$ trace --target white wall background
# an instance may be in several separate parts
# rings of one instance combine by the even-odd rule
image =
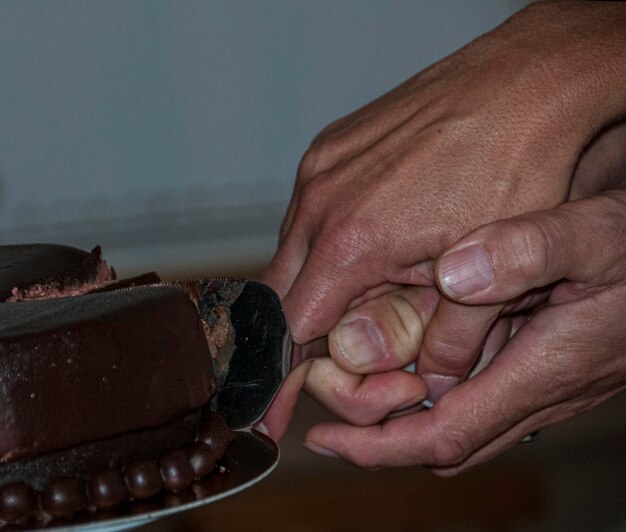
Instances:
[[[124,271],[188,268],[224,269],[235,261],[264,261],[271,256],[280,219],[289,198],[299,158],[316,132],[327,123],[372,99],[496,25],[525,3],[518,0],[414,0],[376,1],[317,0],[231,1],[159,0],[56,1],[2,0],[0,7],[0,243],[47,241],[88,247],[100,242],[110,260]]]

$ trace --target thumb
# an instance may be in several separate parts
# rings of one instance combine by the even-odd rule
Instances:
[[[545,286],[563,279],[584,285],[611,284],[617,280],[620,267],[626,255],[626,240],[624,236],[626,225],[626,192],[616,191],[594,197],[564,204],[553,210],[536,212],[488,224],[467,235],[440,257],[435,267],[437,281],[442,291],[453,300],[469,304],[489,304],[507,301],[532,289]]]
[[[344,315],[337,325],[329,334],[328,345],[331,355],[337,366],[349,372],[362,374],[383,372],[402,368],[414,362],[417,356],[424,332],[434,313],[440,298],[436,287],[424,287],[408,286],[381,295],[357,306]]]

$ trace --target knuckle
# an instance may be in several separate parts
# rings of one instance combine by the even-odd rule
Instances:
[[[435,362],[437,366],[450,372],[463,372],[473,363],[476,353],[467,346],[466,338],[456,338],[452,334],[442,337],[435,337],[427,334],[424,343],[422,353]]]
[[[607,273],[618,274],[616,278],[623,278],[623,273],[626,256],[626,192],[620,191],[613,191],[615,192],[606,193],[602,203],[604,208],[594,218],[599,221],[598,234],[603,235],[606,240],[606,249],[612,251],[605,259],[608,263],[609,267]]]
[[[331,168],[334,164],[337,158],[337,148],[333,142],[325,141],[320,141],[313,144],[307,149],[300,162],[297,173],[297,179],[298,183],[305,183],[317,175]]]
[[[501,229],[499,236],[503,253],[501,257],[505,262],[510,272],[523,282],[535,286],[535,283],[545,277],[551,261],[550,244],[550,239],[543,226],[532,220],[528,219],[511,222]]]
[[[343,417],[350,423],[357,426],[368,426],[379,422],[382,417],[378,411],[378,406],[372,393],[361,393],[358,391],[347,390],[343,388],[333,390],[338,402],[344,406],[343,411]]]
[[[390,294],[385,300],[391,319],[388,320],[394,338],[397,338],[401,343],[411,347],[416,352],[420,343],[425,325],[420,314],[412,302],[400,292]]]
[[[302,183],[307,181],[317,174],[318,162],[320,160],[322,152],[322,147],[319,145],[313,145],[307,149],[300,162],[297,172],[297,182]]]
[[[362,227],[358,222],[350,217],[340,217],[332,214],[325,217],[315,248],[324,255],[332,255],[338,269],[352,269],[361,257],[368,253],[371,247],[371,241],[368,237],[366,228]]]
[[[341,129],[346,122],[347,117],[343,117],[336,120],[332,122],[327,125],[316,135],[311,143],[311,147],[324,142],[325,142],[339,130]]]
[[[321,177],[316,179],[312,180],[303,185],[301,193],[300,203],[307,206],[311,207],[314,205],[319,204],[319,201],[323,194],[323,186]]]
[[[432,453],[432,463],[430,465],[437,467],[448,467],[456,465],[465,460],[470,453],[472,446],[471,440],[464,432],[448,427],[435,438]]]
[[[305,183],[301,188],[299,200],[295,216],[300,221],[305,221],[314,220],[318,223],[325,223],[327,216],[322,216],[328,209],[327,202],[331,199],[328,194],[327,190],[328,188],[323,175],[320,175],[315,178]]]
[[[362,429],[361,440],[348,451],[347,460],[357,466],[366,469],[374,469],[380,467],[385,460],[384,453],[378,445],[368,445],[366,442],[377,441],[381,433],[381,429],[379,425],[375,425],[370,427]]]

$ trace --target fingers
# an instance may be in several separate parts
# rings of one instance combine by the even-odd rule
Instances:
[[[504,346],[512,335],[513,319],[508,317],[498,318],[491,328],[485,340],[482,351],[476,364],[472,367],[470,377],[477,374],[485,368],[493,359],[496,355]]]
[[[523,421],[532,414],[562,401],[563,395],[568,392],[561,383],[570,378],[564,376],[563,361],[558,358],[545,357],[545,353],[562,352],[563,331],[555,320],[560,318],[553,309],[545,309],[508,342],[503,352],[480,374],[450,391],[430,410],[387,420],[381,424],[364,427],[338,423],[316,425],[307,433],[306,438],[309,447],[325,454],[338,456],[363,467],[396,466],[419,464],[445,468],[457,466]],[[520,438],[508,437],[501,441],[503,447],[513,445]],[[532,425],[522,425],[524,430],[535,430]]]
[[[623,324],[624,289],[626,248],[623,243],[611,250],[612,259],[621,263],[621,283],[596,285],[592,295],[542,308],[525,323],[519,316],[511,320],[511,325],[519,328],[498,355],[481,373],[451,390],[430,410],[402,417],[395,417],[380,424],[363,427],[343,423],[323,424],[312,428],[306,436],[306,445],[317,452],[331,456],[338,456],[363,467],[371,467],[421,464],[436,468],[441,475],[453,474],[491,457],[516,443],[526,434],[588,409],[626,387],[626,361],[623,355],[625,336]]]
[[[433,404],[443,395],[467,377],[481,350],[487,333],[499,314],[503,305],[490,305],[471,307],[442,298],[434,316],[426,330],[417,361],[416,371],[427,383],[429,391],[428,400]]]
[[[620,390],[613,390],[591,397],[586,397],[552,405],[532,414],[472,454],[460,463],[451,466],[435,467],[430,470],[439,476],[448,477],[456,475],[474,466],[489,460],[521,442],[525,437],[553,424],[589,410],[606,400]]]
[[[293,416],[299,394],[303,386],[311,367],[313,361],[309,360],[294,369],[285,379],[272,403],[262,419],[254,428],[267,435],[277,442],[280,440],[286,431]]]
[[[451,298],[464,303],[485,304],[504,302],[532,289],[564,279],[578,283],[611,283],[617,278],[624,251],[623,229],[626,223],[626,192],[614,192],[565,204],[553,210],[533,213],[486,225],[471,233],[443,254],[435,267],[440,288]]]
[[[305,344],[293,344],[292,357],[292,368],[296,367],[302,363],[308,360],[321,357],[329,356],[328,341],[328,337],[322,337]]]
[[[303,235],[293,231],[281,245],[263,275],[261,280],[275,291],[282,300],[288,292],[290,287],[297,276],[306,258],[308,251],[306,240]]]
[[[468,375],[489,328],[502,309],[503,304],[521,295],[527,295],[517,304],[518,308],[531,301],[541,301],[546,295],[545,290],[536,290],[564,278],[581,283],[588,281],[595,283],[619,268],[621,254],[609,252],[620,248],[614,242],[623,242],[622,231],[626,223],[624,193],[607,196],[601,196],[564,205],[554,210],[534,213],[490,224],[479,229],[464,238],[438,260],[436,267],[439,285],[448,296],[463,303],[482,304],[472,307],[443,299],[426,332],[418,360],[417,371],[429,384],[429,401],[434,402]],[[560,287],[557,296],[562,294],[568,289]],[[573,296],[565,294],[562,301]]]
[[[623,188],[626,181],[626,120],[622,120],[603,130],[586,148],[580,159],[573,177],[570,193],[570,200],[578,199],[594,195],[604,190],[609,190],[617,188]]]
[[[288,375],[265,415],[255,428],[277,441],[284,435],[294,412],[299,394],[303,388],[334,413],[350,422],[362,425],[376,423],[393,412],[405,410],[422,403],[427,393],[425,383],[414,374],[401,370],[365,376],[347,372],[336,366],[331,358],[323,357],[304,361]]]
[[[404,287],[382,295],[358,305],[347,312],[329,335],[329,350],[337,366],[355,374],[376,373],[405,367],[414,361],[418,353],[424,331],[430,321],[439,300],[438,291],[433,287]]]
[[[356,422],[365,420],[376,422],[393,411],[407,408],[421,402],[426,396],[425,386],[419,378],[407,372],[383,373],[364,378],[355,374],[372,371],[383,372],[404,367],[414,360],[418,351],[424,329],[430,320],[439,299],[438,291],[433,287],[404,287],[387,293],[375,291],[369,293],[375,299],[365,300],[348,312],[342,321],[332,332],[328,341],[324,338],[302,345],[295,345],[293,365],[295,369],[287,378],[258,428],[275,439],[282,437],[293,414],[299,393],[314,362],[316,370],[307,382],[309,391],[334,412]],[[344,370],[334,364],[330,358],[314,360],[310,358],[326,355],[329,347],[333,357]],[[367,363],[363,357],[372,357],[377,358]],[[349,397],[355,397],[354,402],[347,406]],[[385,284],[385,289],[393,289],[394,285]]]
[[[331,358],[322,358],[314,361],[306,378],[305,390],[329,410],[348,422],[357,425],[371,425],[379,422],[393,412],[406,410],[422,403],[428,390],[422,380],[414,374],[401,370],[362,376],[347,372],[336,366]]]

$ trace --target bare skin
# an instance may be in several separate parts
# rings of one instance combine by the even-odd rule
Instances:
[[[454,474],[492,457],[518,442],[526,435],[591,408],[626,388],[626,192],[614,191],[569,203],[552,210],[538,212],[487,225],[469,234],[442,256],[436,269],[443,291],[448,289],[440,274],[441,266],[452,253],[480,244],[488,258],[494,278],[488,287],[456,299],[472,306],[510,301],[537,287],[553,286],[546,304],[527,318],[511,339],[507,339],[482,372],[443,395],[431,410],[385,419],[397,406],[394,395],[386,402],[380,389],[377,395],[377,413],[385,412],[375,423],[362,414],[368,409],[357,398],[336,393],[346,389],[347,378],[340,387],[334,382],[321,384],[314,366],[323,360],[310,363],[305,385],[313,395],[347,422],[317,425],[308,432],[305,445],[322,454],[337,456],[364,467],[392,466],[418,464],[430,466],[440,475]],[[387,392],[398,393],[397,382],[386,382]],[[527,243],[522,253],[514,244],[521,240]],[[423,387],[413,386],[413,392],[424,394]],[[396,372],[386,372],[389,380]]]
[[[517,334],[507,343],[511,327],[519,328],[525,320],[503,316],[507,311],[531,308],[552,295],[551,288],[528,281],[514,302],[496,292],[480,302],[458,293],[442,258],[433,270],[433,262],[470,231],[493,222],[538,211],[552,211],[565,202],[610,188],[613,182],[594,160],[607,160],[591,149],[580,159],[592,139],[626,113],[626,81],[622,45],[626,38],[626,7],[617,3],[541,2],[522,11],[500,27],[423,72],[368,106],[330,125],[314,141],[301,163],[292,200],[281,233],[281,245],[264,279],[282,296],[295,340],[303,345],[330,333],[330,358],[306,363],[291,374],[263,424],[276,439],[284,433],[301,385],[346,420],[349,425],[313,428],[306,441],[318,451],[337,454],[362,465],[421,463],[458,468],[477,452],[513,429],[504,441],[513,442],[528,426],[502,428],[505,419],[518,419],[504,406],[498,412],[485,408],[471,428],[478,431],[456,456],[431,448],[443,426],[451,433],[470,434],[461,420],[472,400],[495,394],[503,379],[530,374],[514,363],[520,356],[497,356],[479,376],[462,385],[483,346],[490,359],[525,341],[535,350],[560,347],[536,333]],[[398,417],[377,426],[390,412],[410,408],[428,396],[434,401],[445,395],[432,411]],[[624,130],[614,126],[592,144],[610,152]],[[561,319],[556,311],[541,310],[533,320],[540,320]],[[464,280],[465,292],[475,293],[479,279]],[[408,374],[399,368],[417,360],[417,375]],[[553,252],[572,247],[572,243],[555,240]],[[566,414],[560,410],[537,425],[559,420]],[[520,391],[544,380],[524,381],[520,376]],[[485,252],[477,264],[494,268]],[[363,434],[367,434],[371,452],[363,453]],[[564,342],[573,332],[562,322]],[[491,269],[490,277],[514,273]],[[515,248],[518,259],[532,261],[521,252]],[[624,151],[617,148],[613,158],[619,160]],[[386,449],[396,456],[396,462],[387,458]],[[433,286],[436,280],[445,298]],[[578,384],[582,375],[571,375]]]

